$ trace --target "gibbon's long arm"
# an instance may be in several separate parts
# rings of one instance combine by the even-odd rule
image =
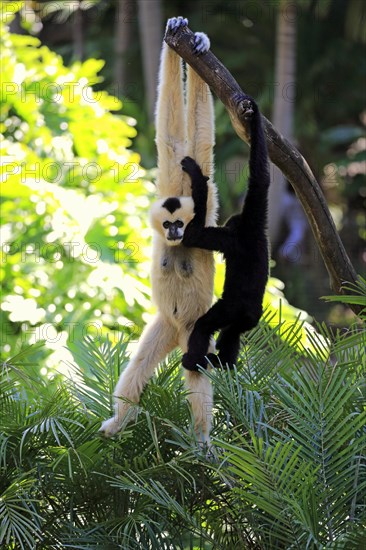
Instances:
[[[194,203],[194,219],[186,226],[182,243],[186,246],[199,248],[207,250],[224,252],[224,244],[229,236],[228,228],[222,227],[205,227],[207,196],[207,177],[203,175],[200,167],[191,157],[185,157],[181,162],[183,170],[188,173],[191,179],[192,192],[192,196]]]
[[[187,68],[187,122],[188,144],[187,156],[194,158],[203,171],[209,178],[213,178],[213,148],[215,143],[214,111],[212,94],[208,86],[189,65]]]
[[[185,154],[186,132],[186,126],[185,122],[186,114],[182,82],[183,76],[182,60],[173,50],[164,43],[162,48],[159,77],[158,98],[156,109],[156,142],[158,158],[157,192],[159,197],[185,195],[183,184],[183,174],[179,163]]]
[[[357,275],[345,250],[338,233],[321,189],[309,166],[297,149],[281,136],[267,119],[263,116],[263,121],[269,154],[273,163],[277,165],[294,188],[297,195],[302,204],[327,269],[330,279],[332,289],[339,294],[350,293],[342,288],[345,281],[353,283],[357,283]],[[194,35],[188,27],[183,27],[174,35],[168,31],[165,37],[166,43],[190,65],[210,87],[224,104],[228,111],[234,128],[241,139],[249,144],[250,138],[247,122],[238,114],[237,105],[232,98],[237,93],[243,93],[240,87],[233,77],[223,64],[209,51],[202,56],[195,56],[192,48]],[[349,304],[356,314],[360,311],[361,306]]]
[[[194,204],[194,218],[190,223],[195,225],[195,227],[202,228],[205,226],[205,222],[207,210],[208,183],[209,177],[203,175],[200,167],[191,157],[187,156],[181,161],[182,169],[191,176],[192,197]]]
[[[194,222],[190,222],[193,226],[188,225],[183,239],[183,243],[185,246],[199,248],[206,250],[215,251],[225,253],[228,246],[228,242],[232,242],[230,230],[224,226],[222,227],[207,227],[197,228],[194,226]]]

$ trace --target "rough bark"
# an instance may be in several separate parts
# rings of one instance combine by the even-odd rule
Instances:
[[[345,282],[357,283],[357,275],[345,250],[337,231],[321,189],[307,163],[298,150],[279,134],[270,122],[263,115],[263,120],[270,158],[279,168],[290,182],[301,202],[311,227],[329,275],[331,288],[338,294],[344,294],[342,286]],[[165,37],[167,44],[179,54],[201,77],[211,88],[225,106],[228,112],[234,128],[240,138],[250,144],[250,137],[249,128],[241,122],[235,108],[235,104],[232,100],[233,95],[242,91],[240,87],[226,67],[219,61],[211,51],[197,57],[193,52],[193,39],[194,35],[188,27],[181,27],[175,35],[168,31]],[[357,313],[362,308],[350,304],[351,308]]]

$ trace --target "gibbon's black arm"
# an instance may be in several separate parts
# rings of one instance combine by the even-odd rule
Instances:
[[[183,244],[188,247],[200,248],[205,250],[216,251],[223,253],[225,253],[228,247],[228,242],[231,242],[231,231],[225,227],[210,227],[196,228],[193,224],[193,219],[186,227],[183,239]]]
[[[181,162],[183,170],[191,177],[192,195],[194,203],[194,209],[195,215],[193,219],[187,226],[184,233],[183,244],[188,247],[194,247],[212,251],[217,251],[224,252],[224,244],[228,237],[229,232],[227,228],[205,227],[205,222],[207,207],[207,182],[209,178],[204,176],[199,165],[191,157],[185,157]]]
[[[238,111],[241,116],[249,125],[251,137],[251,145],[249,161],[249,171],[248,188],[241,216],[246,226],[246,229],[252,232],[253,238],[259,232],[263,232],[263,225],[267,225],[268,191],[270,184],[270,173],[266,140],[263,127],[262,118],[258,107],[255,101],[250,97],[245,94],[236,94],[233,98],[237,101]]]
[[[204,176],[199,166],[191,157],[187,156],[181,161],[182,169],[190,176],[191,180],[192,196],[194,203],[194,211],[195,215],[192,221],[196,228],[204,227],[207,211],[208,186],[207,183],[209,179],[208,177]]]

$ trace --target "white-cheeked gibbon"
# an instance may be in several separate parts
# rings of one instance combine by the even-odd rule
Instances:
[[[115,435],[132,417],[131,404],[138,403],[144,387],[153,374],[156,367],[174,348],[180,347],[184,354],[188,350],[187,343],[195,323],[211,306],[213,296],[214,262],[212,252],[185,247],[182,243],[185,227],[193,219],[194,211],[190,178],[182,169],[181,160],[188,155],[194,158],[208,176],[206,217],[205,226],[215,226],[217,215],[217,194],[213,179],[214,116],[212,96],[208,87],[192,68],[187,67],[186,86],[184,91],[182,59],[163,42],[160,66],[156,120],[156,141],[158,158],[157,201],[152,207],[150,217],[154,233],[153,240],[151,281],[153,299],[158,311],[154,319],[144,330],[136,352],[121,375],[114,391],[115,405],[114,416],[102,423],[101,431],[107,436]],[[207,442],[209,437],[213,396],[209,378],[201,373],[185,370],[185,379],[194,419],[196,434],[200,441]],[[194,48],[197,55],[204,54],[210,47],[209,39],[202,33],[195,33]],[[189,24],[186,19],[180,17],[167,20],[167,29],[174,33],[179,27]],[[210,345],[210,351],[214,351],[213,338]]]

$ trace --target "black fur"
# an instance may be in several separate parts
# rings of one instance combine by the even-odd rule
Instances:
[[[175,197],[170,197],[172,198],[169,198],[164,202],[162,206],[168,210],[171,214],[181,207],[181,203],[179,199]]]
[[[262,314],[262,301],[269,273],[269,254],[267,234],[268,191],[270,182],[269,166],[267,148],[259,110],[255,102],[249,97],[243,94],[238,94],[233,98],[238,107],[242,118],[249,121],[251,132],[251,145],[249,165],[250,170],[248,190],[242,212],[230,218],[224,227],[204,227],[207,204],[207,179],[195,161],[189,157],[183,158],[182,167],[190,176],[192,181],[192,195],[195,206],[195,216],[186,228],[182,244],[188,247],[195,247],[222,252],[226,261],[226,274],[222,297],[202,316],[196,322],[188,343],[188,352],[183,355],[183,366],[189,370],[198,370],[197,364],[205,368],[210,338],[216,330],[222,329],[217,342],[218,356],[223,366],[228,363],[230,367],[237,362],[240,344],[240,334],[256,326]],[[216,356],[210,353],[209,358],[215,364]]]

